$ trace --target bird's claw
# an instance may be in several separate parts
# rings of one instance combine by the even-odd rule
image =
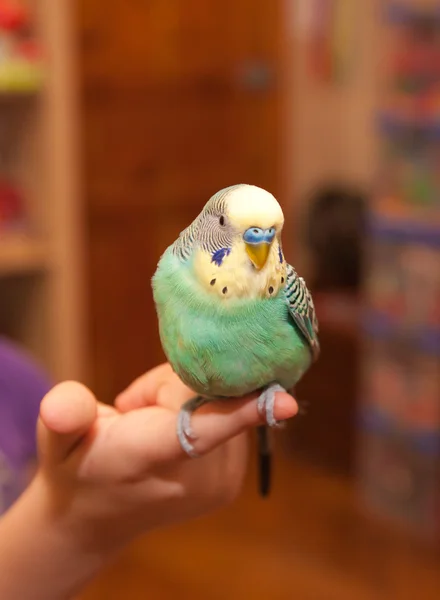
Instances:
[[[194,432],[191,425],[191,418],[193,413],[199,408],[209,401],[199,396],[188,401],[182,406],[177,419],[177,434],[181,447],[189,456],[194,458],[199,456],[192,443],[198,439]],[[274,416],[275,396],[276,392],[287,392],[284,388],[278,384],[272,384],[264,389],[260,395],[257,402],[257,408],[261,417],[265,419],[267,425],[274,428],[281,428],[285,426],[285,422],[276,420]]]
[[[177,419],[177,435],[182,448],[190,457],[195,458],[199,456],[191,442],[196,441],[198,436],[194,433],[191,424],[191,418],[193,413],[208,401],[199,396],[189,400],[182,406]]]
[[[272,384],[264,389],[258,398],[257,405],[258,412],[261,417],[265,419],[267,425],[274,428],[281,428],[285,426],[285,422],[276,420],[274,416],[275,398],[276,392],[287,392],[284,388],[278,384]]]

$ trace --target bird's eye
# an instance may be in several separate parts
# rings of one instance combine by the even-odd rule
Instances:
[[[225,221],[224,216],[222,216],[219,218],[219,222],[221,226],[224,226],[225,225]]]

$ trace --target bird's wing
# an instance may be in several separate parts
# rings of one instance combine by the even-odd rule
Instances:
[[[303,278],[299,277],[295,270],[291,265],[287,264],[286,279],[286,285],[284,291],[290,315],[310,346],[314,361],[318,358],[320,351],[320,347],[318,337],[319,328],[312,297]]]

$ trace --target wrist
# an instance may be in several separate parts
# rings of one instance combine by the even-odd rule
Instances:
[[[69,489],[69,483],[64,487],[58,483],[54,485],[44,472],[39,471],[27,491],[29,496],[23,500],[39,508],[35,509],[37,521],[57,539],[62,539],[66,545],[75,553],[81,555],[92,555],[104,562],[108,560],[121,549],[125,541],[112,524],[110,519],[106,516],[104,506],[98,510],[86,491]]]
[[[70,597],[77,592],[109,562],[118,549],[115,545],[106,546],[85,530],[87,526],[73,502],[69,505],[54,495],[43,473],[38,472],[31,484],[21,497],[0,522],[0,597],[42,600],[58,600]]]

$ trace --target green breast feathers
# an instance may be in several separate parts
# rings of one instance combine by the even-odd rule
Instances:
[[[172,250],[167,250],[152,281],[159,320],[159,330],[164,351],[169,361],[180,378],[197,393],[210,397],[223,396],[241,396],[276,381],[286,389],[291,389],[310,365],[312,356],[308,343],[290,314],[286,294],[286,281],[276,295],[270,297],[242,298],[221,298],[210,292],[194,278],[191,259],[184,266]]]

